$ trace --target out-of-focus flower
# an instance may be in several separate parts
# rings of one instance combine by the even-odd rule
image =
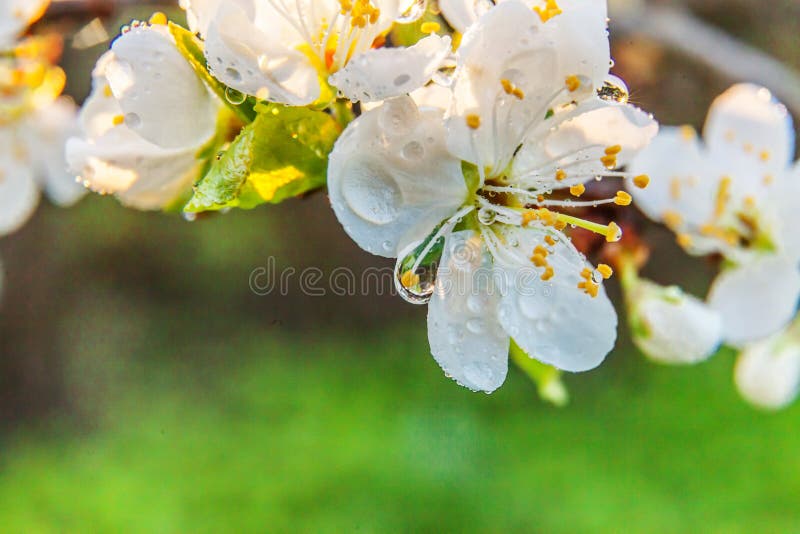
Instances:
[[[709,111],[701,143],[692,127],[663,128],[655,141],[631,163],[633,173],[648,173],[653,179],[647,190],[632,189],[637,204],[650,218],[664,223],[677,233],[679,243],[691,254],[721,253],[728,261],[709,292],[709,303],[722,314],[725,341],[738,345],[770,335],[784,327],[794,315],[800,290],[800,239],[796,230],[800,216],[795,204],[800,188],[797,170],[790,171],[794,149],[794,133],[789,112],[764,88],[743,83],[735,86],[716,99]]]
[[[100,58],[93,73],[93,89],[80,114],[81,136],[72,138],[67,142],[67,158],[71,168],[87,186],[96,192],[114,194],[125,204],[140,209],[159,209],[167,206],[189,191],[200,170],[199,153],[215,136],[220,103],[200,80],[177,49],[173,38],[163,24],[135,23],[113,43],[111,50]]]
[[[54,203],[66,206],[73,204],[83,195],[84,189],[68,174],[63,153],[64,140],[74,131],[76,124],[76,108],[70,99],[60,97],[65,83],[65,76],[62,70],[52,64],[60,50],[60,40],[46,37],[31,37],[21,41],[13,40],[24,31],[27,22],[40,17],[48,2],[26,2],[7,2],[0,4],[0,12],[4,13],[0,22],[0,236],[10,233],[21,227],[35,210],[39,200],[39,190],[43,188]]]
[[[29,26],[43,15],[51,1],[49,0],[0,0],[0,49],[6,49],[14,47],[18,38],[22,35]]]
[[[398,259],[397,276],[402,295],[417,303],[429,302],[428,329],[431,352],[447,374],[469,389],[491,392],[505,381],[510,338],[532,357],[566,371],[582,371],[596,367],[615,344],[617,317],[601,283],[612,274],[608,265],[592,266],[574,247],[567,234],[567,225],[581,226],[614,241],[621,235],[616,224],[601,225],[563,213],[571,208],[613,203],[628,205],[631,197],[622,191],[613,199],[585,202],[574,200],[597,175],[625,176],[615,170],[653,137],[658,127],[649,116],[622,102],[603,100],[596,95],[608,76],[609,56],[604,3],[578,3],[549,19],[541,18],[525,4],[511,0],[488,11],[465,34],[459,51],[450,111],[417,106],[410,96],[391,100],[359,117],[344,131],[329,159],[329,192],[334,210],[347,233],[366,251]],[[583,38],[575,40],[574,27],[582,20]]]
[[[800,322],[796,321],[793,325],[767,339],[747,345],[738,356],[734,375],[736,384],[740,393],[748,402],[765,409],[775,410],[787,406],[797,397],[800,385]]]
[[[380,48],[382,41],[396,20],[406,20],[422,14],[415,1],[410,3],[393,0],[301,0],[291,3],[240,0],[234,2],[185,0],[181,3],[188,12],[191,29],[203,35],[209,68],[215,77],[230,87],[262,99],[292,105],[305,105],[333,97],[328,88],[328,82],[351,100],[380,100],[408,93],[428,82],[450,50],[450,38],[432,34],[410,47]]]
[[[631,273],[623,278],[628,316],[633,341],[642,352],[652,360],[667,364],[694,364],[705,360],[715,353],[722,340],[722,318],[717,312],[701,300],[684,292],[677,286],[664,287]]]

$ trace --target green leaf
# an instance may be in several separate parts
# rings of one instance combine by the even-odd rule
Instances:
[[[252,97],[247,97],[239,104],[234,104],[230,95],[234,90],[221,83],[209,72],[202,44],[189,30],[170,22],[169,27],[170,32],[174,38],[178,49],[197,74],[206,84],[237,116],[245,124],[252,122],[256,116],[255,110],[256,100]],[[239,97],[241,93],[235,92]]]
[[[225,152],[219,155],[203,178],[195,185],[193,197],[183,210],[187,212],[199,212],[235,207],[243,209],[250,209],[265,203],[278,203],[288,198],[303,194],[323,186],[326,180],[327,158],[341,130],[340,126],[329,114],[304,108],[275,105],[258,105],[256,109],[258,113],[254,121],[245,127]]]
[[[511,342],[509,356],[512,361],[536,384],[539,395],[542,399],[555,405],[561,407],[567,404],[569,400],[569,395],[561,379],[561,371],[553,366],[543,363],[531,357],[512,339]]]

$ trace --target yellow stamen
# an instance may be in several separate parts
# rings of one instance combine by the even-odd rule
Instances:
[[[557,243],[556,242],[554,238],[552,236],[548,235],[544,238],[548,245],[553,246]]]
[[[585,191],[585,186],[582,184],[578,184],[571,186],[569,189],[571,194],[576,197],[580,197]]]
[[[670,181],[670,195],[673,200],[680,200],[681,196],[681,180],[677,177],[673,177]]]
[[[614,203],[621,206],[629,206],[632,202],[632,198],[630,194],[624,191],[618,191],[614,199]]]
[[[683,221],[682,217],[677,211],[668,210],[663,213],[662,217],[666,226],[674,231],[678,229],[682,225]]]
[[[113,93],[109,84],[106,84],[103,88],[103,92],[104,96],[108,98],[113,96]]]
[[[690,247],[693,242],[692,237],[688,234],[682,233],[677,235],[677,242],[681,247],[686,248]]]
[[[558,169],[556,172],[555,177],[557,181],[563,181],[567,176],[566,172],[562,169]]]
[[[650,182],[650,177],[645,174],[636,176],[633,180],[634,185],[639,188],[642,189],[646,188]]]
[[[578,76],[574,75],[569,75],[565,80],[565,84],[567,88],[570,92],[574,92],[580,88],[581,82]]]
[[[724,213],[730,198],[731,177],[723,176],[719,182],[717,193],[715,209],[715,217],[719,217]]]
[[[420,29],[422,33],[427,34],[437,33],[441,28],[440,24],[436,22],[432,22],[428,21],[430,22],[425,22],[421,25]]]
[[[761,151],[759,157],[762,162],[766,162],[769,161],[770,157],[771,157],[770,152],[766,150],[762,150],[764,151]]]
[[[605,149],[605,154],[608,155],[616,155],[620,153],[622,149],[621,145],[612,145],[614,146],[610,146]]]
[[[605,264],[600,264],[596,267],[598,271],[604,279],[610,279],[613,274],[613,270],[609,265]]]
[[[600,158],[600,160],[607,169],[612,169],[617,166],[617,162],[616,155],[606,155]]]
[[[688,125],[684,125],[680,127],[680,133],[682,138],[686,141],[691,141],[696,137],[696,133],[693,127]]]
[[[546,0],[546,4],[544,8],[538,6],[534,6],[533,9],[539,16],[542,22],[546,22],[552,18],[562,13],[562,11],[555,0]]]
[[[537,245],[534,250],[534,255],[540,255],[546,258],[549,254],[549,251],[541,245]]]
[[[166,15],[162,12],[156,12],[151,15],[149,20],[149,24],[154,25],[165,25],[168,23],[168,19]]]
[[[534,254],[531,258],[532,263],[536,266],[539,267],[544,267],[548,265],[546,258],[543,256],[538,254]]]
[[[113,117],[112,122],[114,126],[118,126],[123,124],[125,120],[125,116],[120,114]]]
[[[468,127],[474,130],[480,127],[481,123],[480,116],[475,114],[468,114],[465,119]]]
[[[554,275],[554,268],[548,265],[545,269],[545,272],[540,276],[541,280],[546,281],[550,280]]]
[[[607,225],[606,230],[605,236],[607,242],[616,242],[620,240],[622,236],[622,231],[620,227],[616,223],[612,221]]]

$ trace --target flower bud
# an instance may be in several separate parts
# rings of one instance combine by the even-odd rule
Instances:
[[[736,364],[734,374],[735,383],[741,395],[750,403],[764,409],[775,410],[785,407],[796,398],[800,389],[800,340],[794,327],[791,327],[765,340],[750,344],[741,351]]]

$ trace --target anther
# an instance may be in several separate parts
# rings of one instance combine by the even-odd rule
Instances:
[[[650,177],[645,174],[634,177],[633,182],[635,186],[641,189],[645,188],[649,185],[650,181]]]
[[[123,124],[125,120],[125,116],[120,114],[113,117],[112,122],[114,126],[118,126]]]
[[[556,172],[555,177],[557,181],[563,181],[567,176],[566,172],[562,169],[558,169]]]
[[[580,197],[585,191],[585,186],[582,184],[578,184],[574,185],[569,188],[570,192],[570,194],[576,197]]]
[[[618,191],[614,199],[614,203],[621,206],[629,206],[632,202],[632,198],[630,194],[624,191]]]
[[[613,270],[609,265],[605,264],[600,264],[597,266],[597,270],[603,278],[604,279],[610,279],[613,274]]]
[[[165,25],[168,23],[168,19],[166,15],[162,12],[154,12],[151,16],[148,22],[152,25]]]
[[[441,28],[440,24],[436,22],[425,22],[421,25],[420,29],[422,33],[427,34],[437,33]]]
[[[474,130],[480,127],[481,123],[480,116],[476,114],[468,114],[465,119],[468,127]]]
[[[567,88],[570,92],[574,92],[580,88],[581,84],[580,78],[575,75],[569,75],[565,80],[565,84]]]

